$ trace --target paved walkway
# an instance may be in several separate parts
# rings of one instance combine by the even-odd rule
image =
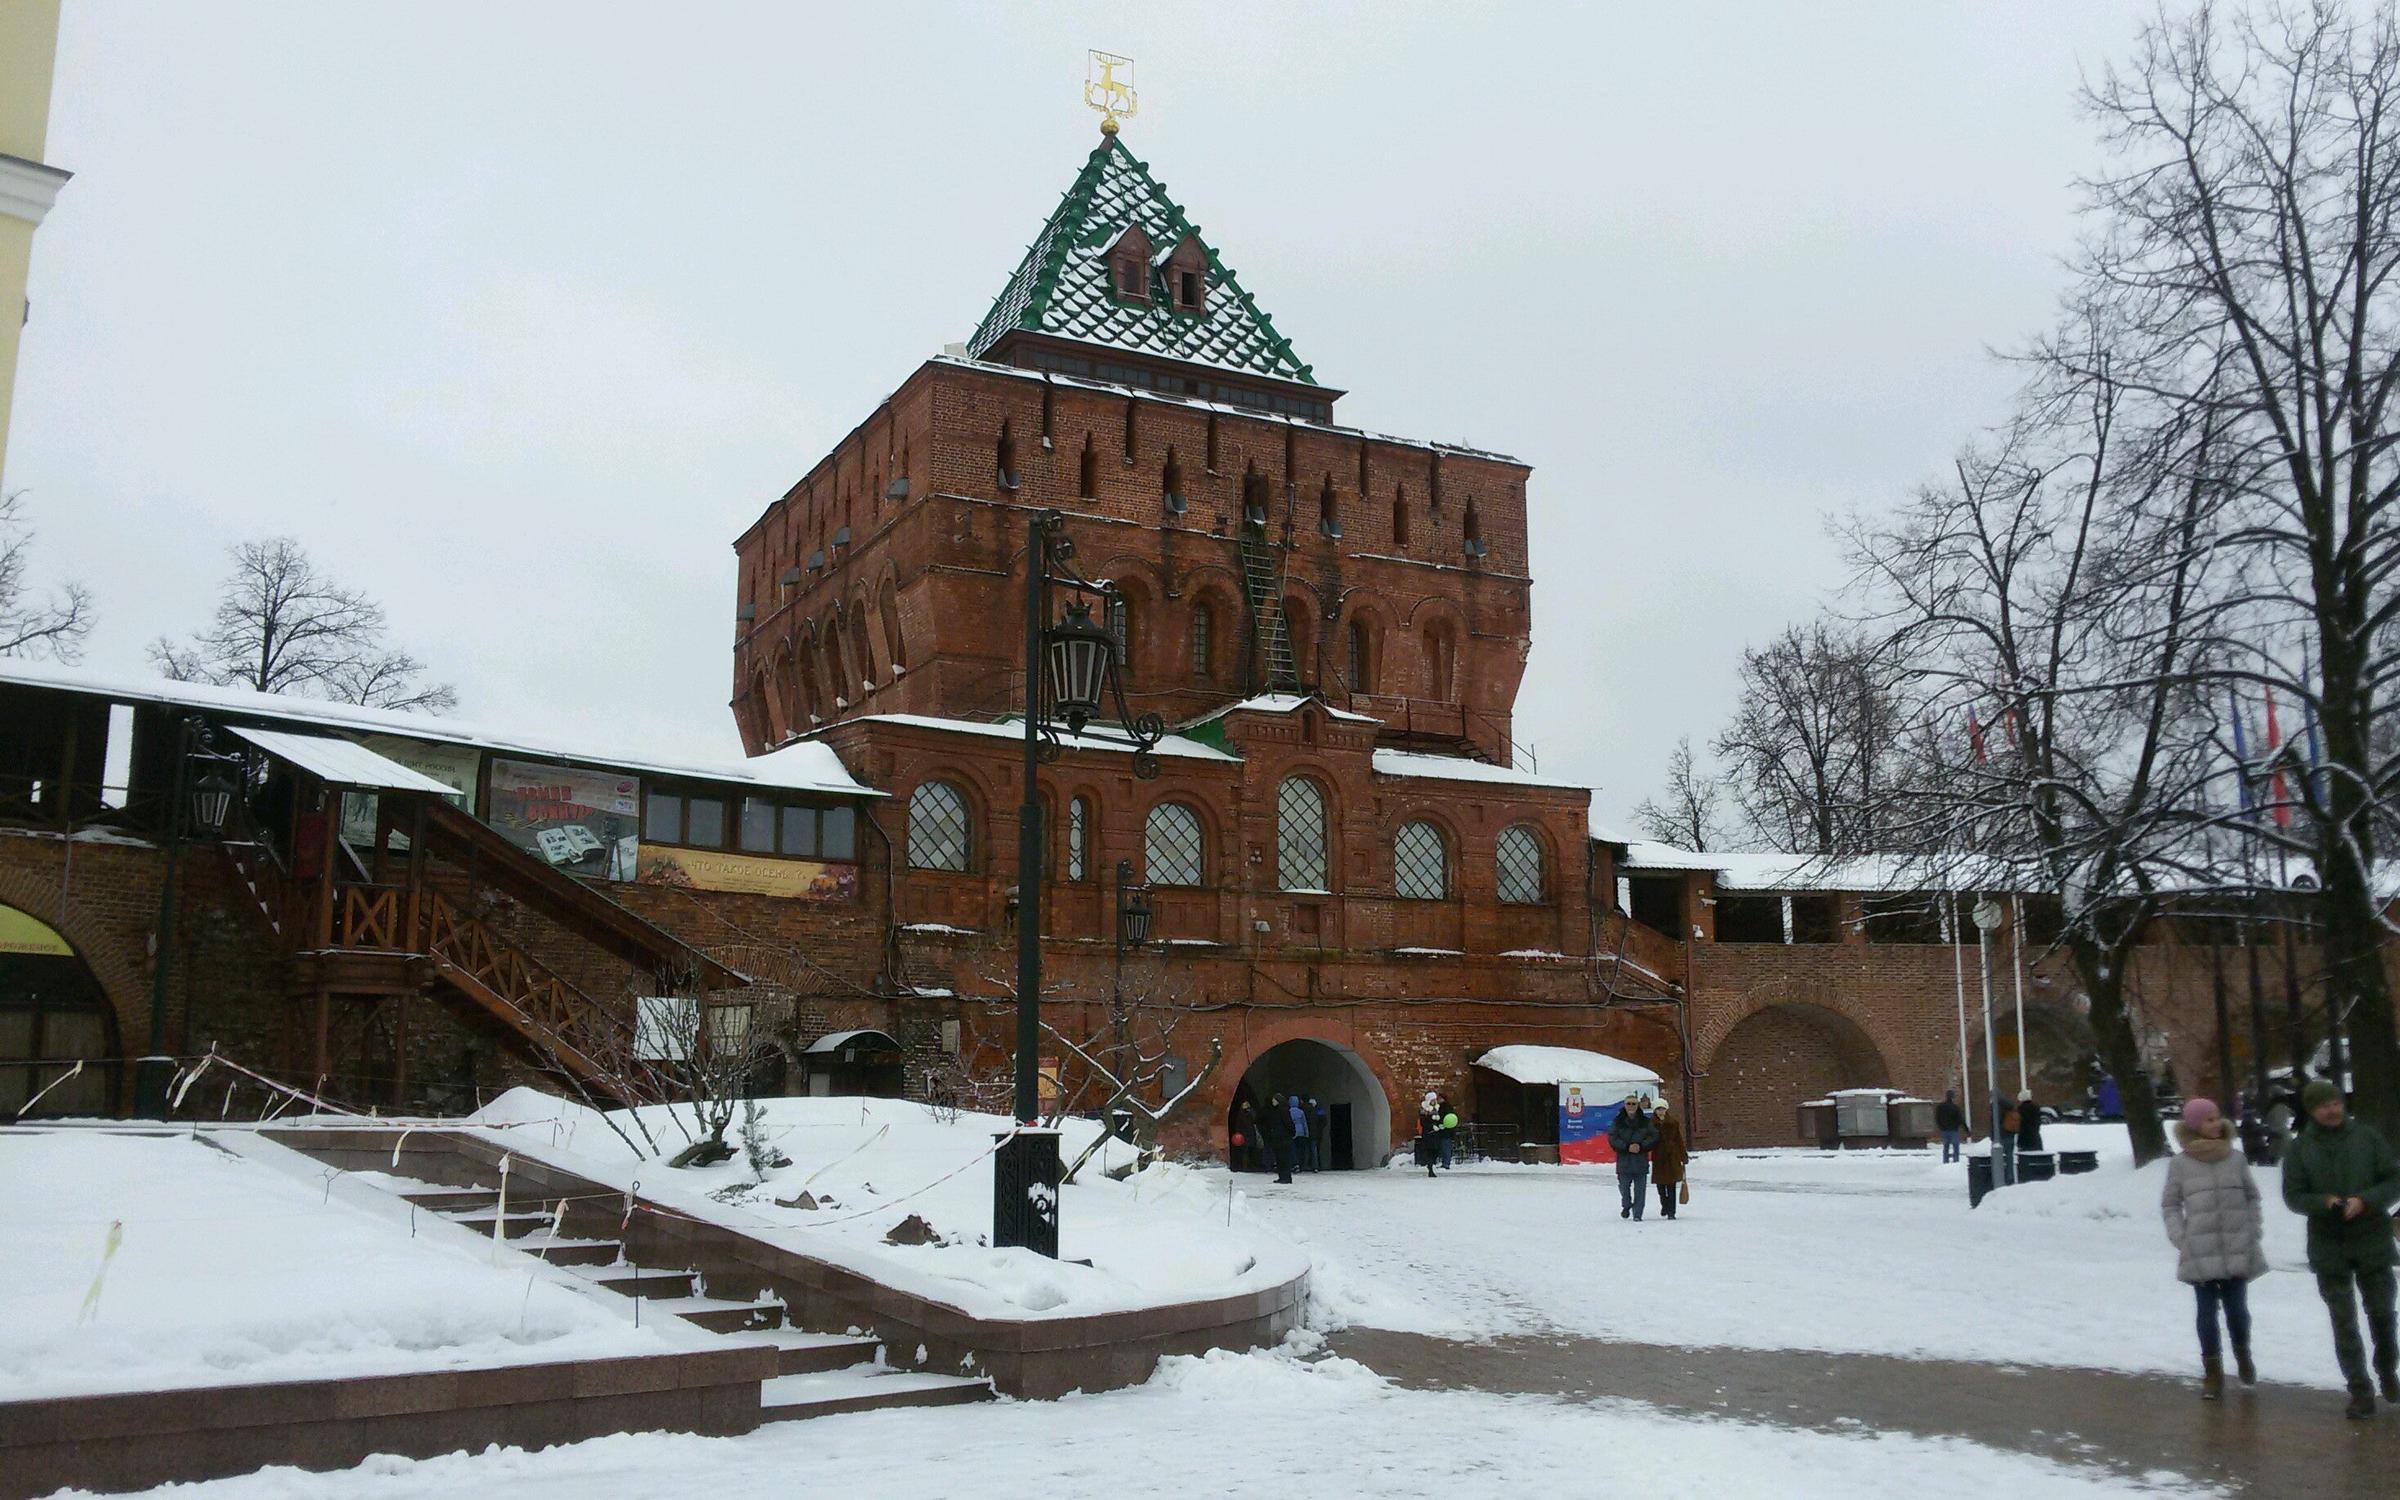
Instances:
[[[1993,1447],[2139,1474],[2164,1470],[2214,1482],[2236,1495],[2317,1500],[2390,1500],[2400,1492],[2400,1410],[2384,1408],[2371,1423],[2348,1422],[2338,1392],[2265,1383],[2250,1392],[2233,1385],[2221,1404],[2200,1401],[2195,1381],[2077,1369],[2013,1367],[1868,1355],[1678,1347],[1537,1334],[1466,1343],[1368,1328],[1334,1335],[1329,1346],[1406,1386],[1597,1399],[1636,1399],[1676,1412],[1831,1431],[1886,1430],[1964,1438]]]

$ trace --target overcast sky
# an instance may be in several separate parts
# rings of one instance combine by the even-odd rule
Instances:
[[[27,492],[42,574],[86,580],[102,608],[86,665],[139,670],[145,641],[201,621],[230,543],[283,531],[388,605],[397,638],[458,684],[467,716],[728,751],[733,537],[926,357],[970,333],[1093,142],[1080,91],[1086,46],[1134,56],[1143,105],[1126,133],[1361,427],[1502,449],[1531,462],[1536,644],[1517,719],[1544,772],[1587,777],[1615,821],[1652,788],[1677,734],[1704,741],[1726,713],[1739,649],[1810,613],[1843,579],[1825,517],[1896,500],[2002,409],[2014,377],[1991,358],[2050,319],[2075,230],[2073,178],[2097,159],[2072,97],[2080,73],[2124,53],[2147,6],[2116,0],[1996,4],[1254,5],[208,4],[66,1],[48,159],[76,173],[37,239],[6,483]]]

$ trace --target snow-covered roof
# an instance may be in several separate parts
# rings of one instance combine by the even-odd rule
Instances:
[[[1476,1064],[1522,1083],[1538,1085],[1578,1084],[1608,1086],[1645,1086],[1654,1091],[1664,1088],[1660,1074],[1641,1065],[1606,1054],[1586,1050],[1543,1045],[1521,1044],[1496,1047],[1476,1059]]]
[[[635,749],[547,730],[526,731],[473,720],[382,709],[145,676],[119,677],[51,663],[0,659],[0,684],[85,693],[119,702],[156,704],[348,732],[381,734],[471,747],[495,753],[553,759],[646,774],[730,782],[771,789],[866,797],[885,795],[854,780],[828,746],[804,742],[755,758],[695,756]]]
[[[897,713],[857,716],[843,723],[885,723],[948,732],[1021,741],[1023,730],[1022,720],[998,722],[955,719],[916,714]],[[1169,734],[1151,752],[1161,756],[1239,763],[1240,757],[1184,736]],[[1058,734],[1058,741],[1065,749],[1112,753],[1130,753],[1134,746],[1124,735],[1095,731],[1080,735]]]
[[[855,1043],[860,1039],[871,1037],[880,1039],[888,1044],[897,1045],[885,1032],[871,1028],[859,1028],[828,1033],[810,1044],[803,1051],[808,1054],[831,1054]]]
[[[1589,788],[1580,782],[1558,779],[1462,757],[1383,749],[1373,751],[1372,764],[1375,773],[1392,776],[1486,783],[1589,792]]]
[[[430,793],[446,797],[453,795],[452,788],[349,740],[334,737],[236,726],[230,733],[336,786]]]
[[[1352,722],[1379,724],[1383,721],[1372,716],[1338,708],[1312,695],[1267,692],[1212,711],[1178,726],[1187,729],[1210,723],[1236,712],[1289,714],[1313,702],[1328,718]]]
[[[1954,862],[1935,865],[1900,854],[1870,854],[1844,857],[1747,852],[1697,852],[1654,841],[1632,841],[1619,868],[1625,873],[1664,872],[1711,872],[1718,888],[1733,892],[1779,893],[1825,891],[1897,892],[1921,890],[2007,890],[2023,881],[2000,868],[1974,868]]]

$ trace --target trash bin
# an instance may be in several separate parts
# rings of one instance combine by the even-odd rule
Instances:
[[[1971,1209],[1977,1206],[1993,1188],[1993,1158],[1989,1155],[1969,1155],[1966,1160]]]
[[[2015,1156],[2015,1179],[2019,1183],[2054,1179],[2058,1174],[2058,1160],[2056,1154],[2045,1151],[2020,1151]]]
[[[2075,1175],[2096,1172],[2099,1166],[2097,1149],[2057,1152],[2059,1175]]]

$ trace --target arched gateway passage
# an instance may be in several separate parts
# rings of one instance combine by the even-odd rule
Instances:
[[[0,1120],[14,1119],[32,1100],[31,1117],[106,1114],[113,1106],[119,1065],[114,1013],[93,971],[58,932],[28,913],[0,904]]]
[[[1839,1089],[1886,1086],[1892,1081],[1881,1053],[1857,1023],[1835,1011],[1808,1003],[1768,1004],[1739,1022],[1719,1043],[1707,1067],[1700,1112],[1701,1144],[1711,1147],[1789,1145],[1798,1143],[1797,1105]]]
[[[1328,1106],[1328,1143],[1319,1146],[1323,1166],[1343,1170],[1381,1167],[1388,1152],[1391,1135],[1390,1104],[1372,1069],[1356,1052],[1337,1043],[1311,1038],[1285,1041],[1258,1055],[1244,1074],[1228,1107],[1227,1126],[1230,1131],[1245,1097],[1262,1112],[1276,1094],[1312,1097]]]

